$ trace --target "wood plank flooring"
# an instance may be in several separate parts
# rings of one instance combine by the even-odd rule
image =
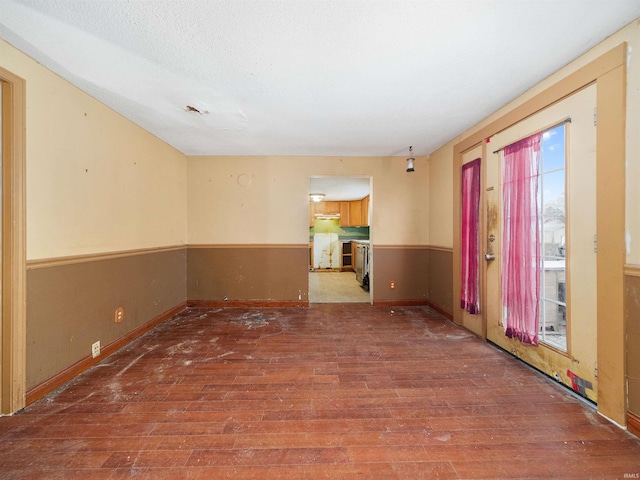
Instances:
[[[428,309],[416,307],[375,307],[364,304],[325,304],[307,308],[186,310],[44,399],[13,416],[0,418],[0,479],[90,478],[95,479],[147,478],[160,479],[271,479],[574,478],[637,478],[640,473],[640,440],[605,420],[559,386]]]

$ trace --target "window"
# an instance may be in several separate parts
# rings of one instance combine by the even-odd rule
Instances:
[[[563,351],[567,351],[566,257],[567,253],[566,230],[565,173],[565,123],[522,139],[504,148],[503,189],[503,236],[502,287],[501,291],[506,335],[527,344],[537,345],[541,342]]]
[[[538,203],[541,238],[541,265],[539,323],[539,341],[563,351],[567,351],[567,311],[566,294],[567,290],[566,267],[567,248],[566,235],[566,211],[565,190],[566,168],[565,123],[544,132],[542,138],[538,182]]]

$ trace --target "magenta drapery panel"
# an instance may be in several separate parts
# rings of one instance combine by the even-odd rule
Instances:
[[[540,281],[540,238],[539,215],[537,202],[538,186],[538,169],[540,146],[542,134],[538,133],[504,148],[503,183],[503,219],[502,254],[502,302],[505,309],[506,335],[532,345],[538,345],[538,324]]]
[[[480,177],[480,157],[462,166],[462,192],[461,233],[461,308],[472,314],[478,314],[480,309],[479,302],[479,239],[478,235],[479,223]]]

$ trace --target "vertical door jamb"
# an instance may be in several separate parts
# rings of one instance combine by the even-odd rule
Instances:
[[[0,80],[3,84],[2,93],[2,221],[2,282],[1,315],[0,322],[2,330],[2,370],[0,390],[0,414],[10,414],[25,407],[26,377],[26,279],[25,172],[25,114],[26,108],[25,83],[23,79],[0,67]]]

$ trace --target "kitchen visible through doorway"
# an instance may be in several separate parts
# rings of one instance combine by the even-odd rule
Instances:
[[[371,177],[351,177],[315,176],[310,178],[309,189],[309,288],[308,293],[309,303],[371,303],[370,282],[371,274],[369,245],[370,239]],[[312,201],[312,194],[319,194],[316,201]]]

